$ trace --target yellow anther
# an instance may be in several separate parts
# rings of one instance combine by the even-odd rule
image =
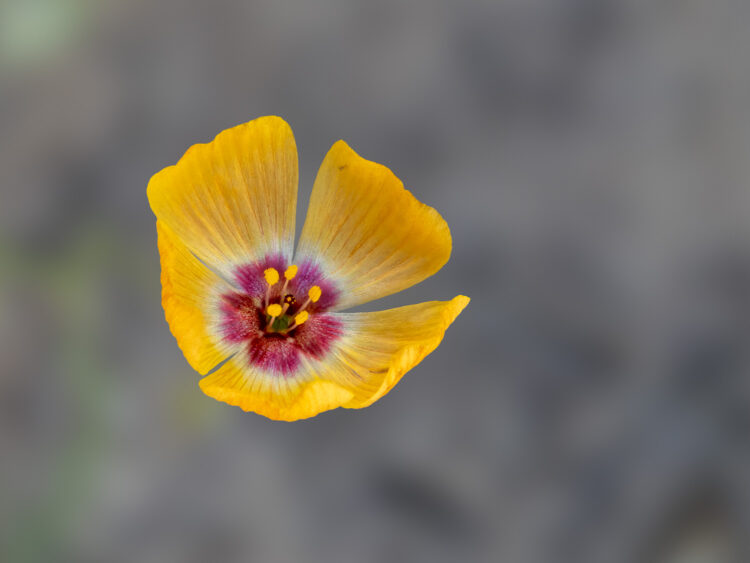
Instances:
[[[309,313],[306,311],[302,311],[295,316],[295,321],[296,325],[300,325],[307,321],[309,317]]]
[[[279,275],[278,271],[274,268],[269,268],[264,271],[264,275],[265,279],[269,286],[274,286],[279,280]]]
[[[317,302],[320,298],[322,294],[322,289],[318,286],[313,286],[308,290],[308,295],[310,299],[313,303]]]
[[[296,276],[298,269],[299,268],[295,265],[290,265],[286,270],[284,274],[286,280],[291,280]]]
[[[271,316],[271,317],[275,317],[279,316],[282,312],[282,308],[281,305],[277,304],[272,304],[267,307],[267,314]]]

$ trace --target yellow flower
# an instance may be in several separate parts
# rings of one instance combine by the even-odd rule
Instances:
[[[401,291],[436,273],[448,260],[452,246],[448,225],[434,209],[419,202],[387,167],[361,158],[343,141],[336,142],[326,156],[316,177],[307,216],[297,248],[293,253],[298,175],[296,143],[288,123],[271,115],[223,131],[211,143],[193,145],[178,162],[150,178],[147,197],[155,214],[162,271],[162,301],[169,326],[189,364],[204,376],[200,388],[211,397],[273,419],[290,420],[306,418],[336,407],[363,408],[387,394],[406,373],[439,345],[447,328],[470,300],[460,295],[449,301],[433,301],[372,313],[342,313],[338,311]]]

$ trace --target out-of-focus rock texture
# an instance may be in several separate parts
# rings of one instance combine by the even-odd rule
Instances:
[[[661,563],[750,561],[750,132],[750,3],[740,1],[532,0],[438,2],[260,1],[5,0],[0,12],[0,560],[53,562],[348,562]],[[448,332],[444,343],[381,401],[362,411],[338,410],[295,424],[276,423],[205,398],[162,317],[154,219],[144,189],[151,174],[176,161],[191,143],[208,141],[222,129],[264,114],[280,114],[292,124],[300,151],[299,231],[317,166],[332,143],[343,137],[364,157],[389,165],[419,198],[440,210],[455,237],[452,260],[434,278],[367,308],[376,309],[467,293],[473,301]]]

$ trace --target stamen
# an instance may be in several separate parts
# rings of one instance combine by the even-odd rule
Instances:
[[[312,286],[308,292],[309,297],[310,299],[313,303],[317,302],[320,298],[322,294],[322,289],[318,286]]]
[[[267,330],[272,327],[275,320],[282,312],[282,307],[278,304],[272,304],[267,307],[266,311],[270,318],[267,324],[266,328]]]
[[[264,270],[264,278],[268,285],[266,291],[264,304],[265,303],[266,309],[269,305],[269,301],[271,288],[279,281],[279,275],[278,271],[274,268],[269,268]]]
[[[282,311],[282,307],[278,304],[271,304],[267,309],[267,314],[272,317],[276,317],[280,315]]]
[[[298,312],[304,311],[309,304],[311,302],[315,303],[319,300],[322,294],[322,289],[318,286],[312,286],[308,292],[308,298],[300,308]]]
[[[298,269],[297,265],[291,265],[284,271],[285,281],[281,293],[283,295],[286,293],[287,287],[290,280],[294,279],[297,273]]]
[[[295,323],[287,329],[291,330],[299,326],[308,320],[309,316],[309,314],[307,311],[303,311],[299,313],[293,318],[295,319]]]
[[[275,285],[279,280],[279,275],[278,271],[274,268],[269,268],[264,270],[264,277],[268,285],[271,286]]]

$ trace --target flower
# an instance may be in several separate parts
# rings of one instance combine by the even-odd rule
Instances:
[[[290,126],[281,118],[269,115],[221,132],[211,143],[193,145],[177,163],[153,175],[146,191],[156,222],[161,263],[162,303],[169,326],[189,364],[205,377],[199,382],[203,392],[216,399],[277,420],[300,420],[337,407],[364,408],[388,393],[404,374],[438,346],[447,328],[470,300],[460,295],[449,301],[433,301],[376,312],[342,313],[338,311],[406,289],[432,275],[448,261],[452,244],[448,226],[435,210],[419,202],[387,167],[362,159],[343,140],[333,144],[318,172],[297,251],[293,253],[298,175],[296,144]]]

